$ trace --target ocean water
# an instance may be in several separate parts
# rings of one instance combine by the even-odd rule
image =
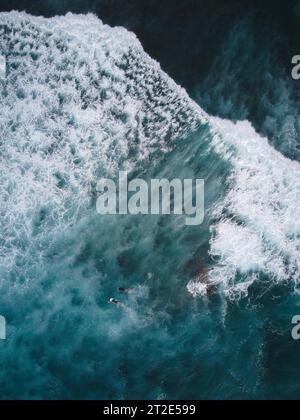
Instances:
[[[7,80],[0,83],[0,201],[0,313],[6,316],[8,338],[0,343],[0,398],[29,399],[299,399],[300,370],[297,363],[299,344],[291,338],[291,319],[300,312],[299,286],[300,236],[300,166],[297,153],[298,132],[297,107],[289,96],[291,88],[282,81],[280,94],[275,92],[275,112],[256,129],[260,121],[248,119],[252,113],[229,117],[237,105],[226,106],[225,86],[221,83],[211,95],[201,95],[201,90],[213,82],[208,79],[195,87],[201,107],[161,69],[160,64],[149,57],[135,35],[123,29],[106,26],[94,15],[71,15],[47,19],[16,12],[0,14],[0,50],[7,58]],[[131,177],[205,178],[205,223],[198,227],[186,227],[184,217],[132,216],[101,217],[95,213],[96,183],[101,176],[115,177],[119,170],[128,170]],[[119,286],[133,288],[133,293],[123,298],[126,308],[120,311],[106,303]],[[243,36],[233,31],[227,41],[231,52]],[[279,117],[280,135],[275,136],[271,120]],[[219,112],[211,110],[214,97],[220,96]]]

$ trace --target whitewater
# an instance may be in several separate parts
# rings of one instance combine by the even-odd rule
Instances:
[[[83,392],[86,398],[99,398],[97,381],[104,381],[100,392],[108,398],[133,396],[133,391],[155,398],[180,397],[166,378],[153,388],[152,374],[144,372],[147,379],[137,392],[127,367],[133,363],[129,344],[142,329],[143,337],[132,351],[136,355],[140,346],[151,360],[147,365],[158,366],[155,357],[158,346],[167,358],[174,361],[180,325],[184,325],[182,343],[188,341],[189,329],[199,316],[208,316],[208,297],[212,286],[222,301],[218,311],[224,325],[227,301],[242,301],[254,286],[263,287],[263,294],[271,288],[283,285],[297,293],[299,283],[300,239],[300,164],[285,157],[256,132],[249,121],[233,122],[210,116],[191,100],[184,89],[176,85],[144,51],[136,36],[122,28],[110,28],[93,15],[69,15],[47,19],[16,12],[0,13],[0,52],[7,60],[7,79],[0,82],[0,215],[0,267],[1,313],[6,312],[10,324],[8,345],[1,345],[2,370],[0,379],[3,396],[12,396],[15,391],[7,377],[20,382],[19,397],[76,397]],[[101,219],[96,213],[96,184],[99,177],[114,177],[121,169],[143,177],[171,175],[203,177],[206,181],[206,223],[200,229],[184,227],[184,219],[142,218]],[[136,287],[125,315],[111,314],[106,300],[120,281]],[[242,392],[254,394],[252,381]],[[73,363],[78,382],[67,370]],[[141,309],[140,301],[147,302],[147,309]],[[112,369],[115,382],[108,378]],[[84,391],[79,382],[87,384]],[[209,351],[205,346],[200,355]]]

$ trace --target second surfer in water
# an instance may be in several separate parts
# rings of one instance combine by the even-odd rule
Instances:
[[[130,288],[127,289],[123,287],[119,287],[117,290],[119,291],[117,292],[128,294],[130,294],[133,290]]]

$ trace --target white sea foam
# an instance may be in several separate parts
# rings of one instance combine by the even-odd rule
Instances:
[[[69,14],[64,17],[49,19],[30,16],[24,13],[0,13],[0,51],[7,59],[7,80],[0,85],[0,163],[1,167],[0,188],[0,255],[2,269],[8,273],[16,264],[17,258],[22,258],[22,274],[29,278],[26,273],[32,263],[29,253],[35,253],[41,264],[45,237],[67,228],[83,216],[91,203],[91,188],[100,175],[111,175],[118,169],[131,170],[137,163],[148,159],[154,150],[167,151],[175,139],[186,135],[196,129],[204,115],[201,110],[194,106],[185,91],[177,86],[160,68],[159,64],[146,55],[135,35],[121,28],[111,29],[93,15],[82,16]]]
[[[208,121],[207,115],[160,69],[159,65],[145,54],[137,38],[122,28],[111,29],[93,15],[83,16],[71,15],[50,19],[32,17],[22,13],[0,13],[0,50],[7,59],[7,80],[1,85],[0,106],[0,163],[2,171],[0,179],[0,273],[10,273],[11,266],[29,280],[33,253],[36,261],[42,263],[46,237],[71,225],[85,215],[90,203],[92,186],[101,174],[110,175],[121,168],[130,170],[142,161],[147,161],[152,152],[170,150],[174,141],[189,134]],[[232,170],[225,201],[218,203],[215,212],[217,223],[212,227],[211,252],[215,265],[210,274],[211,282],[221,285],[227,295],[236,297],[245,294],[252,283],[263,273],[275,281],[299,281],[300,241],[300,211],[298,206],[300,195],[300,164],[285,158],[271,147],[267,140],[257,134],[248,122],[233,123],[215,118],[211,120],[212,133],[211,145],[223,160],[230,163]],[[208,286],[193,280],[187,288],[194,295],[203,295]]]
[[[193,280],[188,283],[187,288],[188,292],[194,297],[205,297],[207,294],[207,284],[202,283],[202,282],[197,280]]]
[[[292,281],[297,285],[300,279],[300,210],[299,206],[300,194],[300,166],[298,162],[287,159],[269,145],[268,140],[258,135],[249,122],[240,122],[236,124],[215,118],[213,122],[218,132],[214,137],[213,143],[217,151],[230,160],[232,167],[232,175],[228,183],[228,193],[224,202],[220,203],[216,209],[215,214],[219,221],[212,229],[213,235],[211,241],[211,254],[217,262],[215,268],[210,272],[211,281],[223,285],[227,294],[231,295],[242,291],[246,293],[249,287],[257,278],[259,273],[263,273],[276,282]]]

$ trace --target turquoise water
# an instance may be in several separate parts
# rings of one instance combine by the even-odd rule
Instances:
[[[144,53],[136,38],[123,30],[104,27],[96,17],[66,17],[49,21],[15,13],[1,15],[1,48],[8,60],[8,79],[1,86],[1,176],[0,284],[1,292],[0,311],[7,319],[8,340],[0,342],[0,397],[22,399],[225,399],[299,398],[300,373],[296,360],[300,344],[291,339],[291,318],[300,312],[298,291],[299,267],[299,165],[276,152],[248,123],[235,124],[209,117]],[[117,171],[127,169],[134,178],[204,178],[206,185],[205,200],[206,214],[203,226],[189,228],[183,216],[98,216],[95,209],[95,184],[100,176],[116,176]],[[107,304],[112,295],[126,304],[122,310]],[[130,296],[119,295],[116,289],[121,286],[134,289]],[[202,293],[200,276],[212,287],[212,293]]]

